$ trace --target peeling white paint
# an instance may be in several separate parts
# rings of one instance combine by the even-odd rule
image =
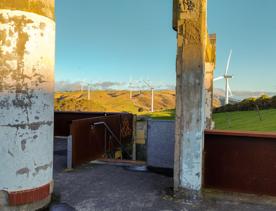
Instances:
[[[55,24],[53,20],[33,13],[11,10],[0,10],[0,32],[5,33],[6,37],[6,43],[1,43],[0,37],[0,52],[2,60],[0,58],[0,83],[3,85],[0,91],[0,153],[1,157],[0,162],[0,190],[13,191],[17,191],[39,187],[52,181],[53,145],[53,121],[54,113],[53,102],[54,80],[55,42]],[[18,46],[24,44],[24,50],[21,52]],[[22,44],[22,41],[23,35],[28,39]]]

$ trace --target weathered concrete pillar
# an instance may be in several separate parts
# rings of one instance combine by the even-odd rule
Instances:
[[[212,129],[214,128],[214,124],[212,120],[213,100],[213,81],[214,71],[216,63],[216,34],[211,34],[208,36],[207,43],[206,51],[205,76],[205,128],[208,129]]]
[[[49,201],[52,189],[53,153],[53,103],[55,36],[54,5],[54,0],[0,0],[0,156],[0,210],[11,210],[16,209],[34,210],[46,205]]]
[[[202,182],[202,153],[204,141],[205,107],[204,75],[205,73],[205,51],[207,38],[206,21],[206,0],[175,0],[174,11],[174,16],[178,21],[174,20],[173,23],[176,23],[177,37],[178,48],[176,73],[177,77],[176,91],[177,95],[176,104],[176,135],[175,154],[174,177],[174,184],[176,189],[179,187],[192,190],[200,190]]]

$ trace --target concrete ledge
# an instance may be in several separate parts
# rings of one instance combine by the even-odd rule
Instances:
[[[264,195],[259,195],[242,193],[232,192],[227,192],[215,189],[203,189],[200,191],[195,191],[182,188],[179,188],[173,192],[171,192],[172,197],[176,200],[184,200],[195,203],[204,203],[208,204],[208,202],[215,201],[220,201],[227,204],[227,203],[246,204],[253,206],[255,205],[266,206],[276,206],[276,197]]]
[[[20,10],[23,11],[35,13],[49,18],[53,20],[55,20],[54,5],[55,0],[0,0],[0,9]]]
[[[205,199],[211,199],[220,200],[237,202],[242,203],[246,203],[264,205],[271,205],[276,206],[276,197],[264,195],[259,195],[242,193],[232,192],[227,192],[214,189],[203,189],[202,192],[202,197]]]
[[[248,137],[261,138],[265,138],[276,139],[276,133],[274,132],[261,132],[243,131],[237,131],[213,130],[205,130],[205,134],[208,135],[215,135],[232,136]]]
[[[17,206],[1,206],[0,204],[0,210],[3,211],[30,211],[39,210],[43,208],[45,208],[50,204],[51,200],[51,195],[49,195],[49,196],[42,200],[38,201],[28,204]]]

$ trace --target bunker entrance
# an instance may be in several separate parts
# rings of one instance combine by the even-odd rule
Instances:
[[[100,113],[55,112],[55,130],[56,142],[60,141],[59,139],[63,136],[63,144],[62,149],[58,148],[55,153],[59,153],[60,150],[66,150],[67,160],[67,167],[69,168],[76,167],[94,160],[102,160],[109,159],[113,160],[117,159],[124,160],[128,160],[132,159],[133,129],[133,115],[128,113]]]

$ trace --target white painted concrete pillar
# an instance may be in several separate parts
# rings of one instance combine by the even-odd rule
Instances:
[[[39,200],[45,200],[48,191],[50,192],[53,176],[53,141],[54,109],[53,104],[54,82],[55,40],[54,0],[0,0],[0,153],[1,157],[0,162],[0,194],[4,194],[8,195],[8,201],[4,202],[0,200],[0,211],[1,209],[1,203],[8,207],[35,203]],[[35,199],[20,200],[16,198],[20,191],[30,192],[36,194],[38,190],[44,192],[44,198],[38,197]],[[42,206],[42,204],[36,206]]]
[[[205,64],[205,52],[207,36],[206,23],[206,0],[175,0],[174,8],[176,10],[174,17],[178,20],[173,22],[177,31],[177,41],[178,45],[176,73],[177,77],[176,92],[176,135],[175,154],[174,177],[174,183],[175,189],[182,188],[192,190],[200,190],[202,185],[202,154],[204,142],[205,112],[205,91],[204,86]]]

